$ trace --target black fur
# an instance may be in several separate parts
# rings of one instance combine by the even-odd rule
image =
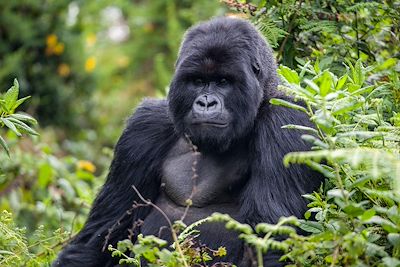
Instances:
[[[276,223],[280,216],[294,215],[302,218],[307,202],[300,196],[317,188],[321,182],[320,177],[303,166],[297,165],[285,168],[282,162],[283,156],[292,151],[306,151],[310,147],[300,139],[302,132],[280,128],[287,124],[309,125],[308,117],[297,111],[269,105],[269,98],[276,97],[292,101],[276,91],[278,81],[275,64],[271,50],[255,28],[245,21],[237,19],[219,18],[198,25],[188,31],[182,44],[177,63],[175,75],[171,84],[168,100],[145,100],[128,121],[127,126],[116,146],[114,159],[106,182],[96,199],[86,224],[78,235],[60,254],[52,266],[84,266],[89,267],[112,266],[116,264],[116,260],[112,259],[109,252],[102,252],[105,241],[112,244],[127,237],[129,229],[136,220],[145,219],[152,209],[148,207],[137,208],[130,214],[126,214],[135,201],[141,202],[130,186],[134,185],[144,197],[156,202],[159,197],[163,163],[169,152],[181,137],[188,135],[201,152],[222,159],[237,146],[245,148],[238,151],[248,154],[248,164],[244,184],[235,196],[240,208],[238,220],[254,225],[260,222]],[[194,119],[193,103],[199,94],[211,94],[221,100],[221,113],[217,119],[227,122],[228,126],[224,128],[209,127],[197,128],[189,123]],[[271,254],[265,257],[265,266],[276,266],[279,256]],[[216,237],[207,236],[207,228],[202,227],[203,240],[211,240]],[[238,242],[232,244],[234,251],[242,251],[242,244]],[[218,80],[222,77],[229,79],[227,84],[219,85]],[[203,78],[201,87],[192,82],[199,77]],[[228,259],[237,259],[238,255],[235,255]],[[111,234],[105,238],[111,228]]]

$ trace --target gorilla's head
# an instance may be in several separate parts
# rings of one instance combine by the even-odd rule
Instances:
[[[199,24],[188,30],[182,43],[168,97],[170,111],[177,132],[182,135],[187,134],[193,143],[199,147],[200,151],[225,152],[234,144],[241,141],[251,132],[260,107],[277,86],[276,65],[271,50],[259,32],[249,23],[241,19],[227,18],[219,18]]]

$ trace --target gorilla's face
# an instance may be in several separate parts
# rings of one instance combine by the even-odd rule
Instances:
[[[176,71],[171,84],[168,98],[170,110],[176,130],[182,135],[188,135],[192,142],[202,151],[215,152],[220,153],[226,151],[233,145],[246,137],[253,127],[257,112],[264,95],[263,90],[260,84],[258,64],[252,60],[256,55],[259,49],[250,38],[260,39],[259,35],[248,23],[238,20],[240,28],[230,23],[224,29],[226,19],[222,19],[220,23],[216,22],[212,24],[201,24],[189,31],[182,45],[176,67]]]

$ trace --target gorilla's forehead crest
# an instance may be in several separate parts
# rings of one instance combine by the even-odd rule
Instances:
[[[234,65],[238,62],[243,62],[260,67],[259,81],[263,84],[265,89],[269,87],[273,88],[277,83],[277,77],[272,77],[276,70],[276,63],[271,49],[267,42],[260,32],[249,22],[243,19],[224,17],[219,17],[196,25],[189,29],[186,33],[179,52],[179,57],[176,63],[177,69],[188,60],[191,64],[203,64],[204,58],[210,58],[218,65],[223,64]],[[276,80],[266,82],[271,79]]]

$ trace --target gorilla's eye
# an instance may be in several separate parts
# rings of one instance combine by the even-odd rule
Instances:
[[[224,78],[222,78],[216,83],[220,86],[223,86],[227,84],[228,84],[228,80]]]
[[[204,85],[204,81],[200,78],[198,78],[193,81],[196,86],[200,86]]]

